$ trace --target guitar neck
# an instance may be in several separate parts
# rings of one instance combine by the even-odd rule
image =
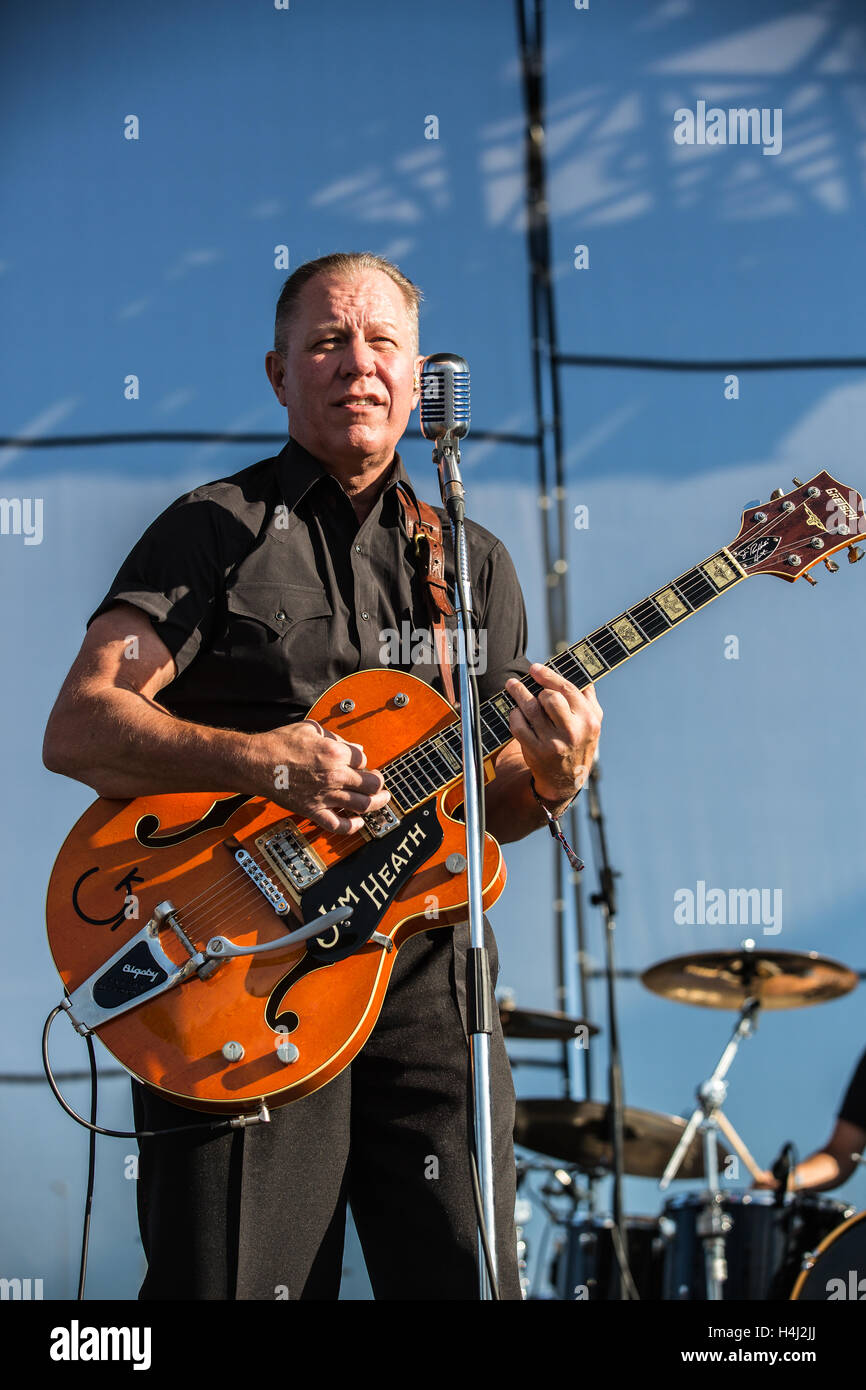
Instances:
[[[601,678],[748,576],[728,548],[722,549],[550,659],[546,664],[580,689]],[[462,753],[459,719],[454,723],[395,758],[382,769],[386,787],[405,811],[428,799],[462,773]],[[483,754],[486,759],[512,740],[508,717],[516,702],[503,690],[482,703],[480,713]],[[520,682],[533,695],[542,688],[528,675]]]

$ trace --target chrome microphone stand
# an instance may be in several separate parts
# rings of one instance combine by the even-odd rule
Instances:
[[[443,503],[451,518],[455,563],[455,592],[459,639],[458,672],[463,765],[470,942],[467,1000],[471,1056],[475,1148],[482,1208],[487,1237],[487,1253],[479,1230],[480,1298],[492,1298],[491,1279],[498,1283],[494,1191],[492,1123],[490,1088],[490,1037],[492,1030],[492,993],[488,955],[484,939],[484,919],[482,895],[484,849],[480,800],[484,793],[482,748],[478,745],[475,691],[469,675],[470,654],[479,651],[472,616],[471,585],[464,521],[465,507],[459,468],[459,448],[456,441],[438,443],[434,452],[439,471]]]
[[[475,687],[470,675],[470,661],[478,650],[472,615],[471,580],[465,529],[465,496],[460,470],[459,437],[466,433],[469,423],[456,423],[451,372],[465,373],[468,397],[468,369],[463,359],[440,353],[424,363],[425,386],[432,385],[444,396],[441,429],[435,429],[433,456],[438,472],[442,503],[451,521],[454,552],[456,610],[458,622],[458,682],[463,768],[470,945],[467,984],[467,1002],[472,1080],[475,1154],[482,1220],[479,1224],[479,1299],[489,1300],[498,1295],[498,1280],[493,1163],[493,1142],[490,1079],[490,1040],[494,1008],[488,953],[484,942],[483,881],[484,838],[482,797],[484,793],[483,754]],[[422,407],[422,429],[426,432]]]

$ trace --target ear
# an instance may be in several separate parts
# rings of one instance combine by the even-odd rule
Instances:
[[[287,407],[287,403],[284,384],[285,374],[285,362],[281,355],[272,350],[266,353],[265,362],[265,370],[278,401],[283,407]]]
[[[423,365],[426,360],[426,356],[419,356],[415,358],[414,365],[413,395],[412,400],[412,410],[416,408],[420,400],[421,388],[421,373]]]

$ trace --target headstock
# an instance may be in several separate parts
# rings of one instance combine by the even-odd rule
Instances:
[[[748,509],[744,514],[737,540],[727,547],[747,574],[772,573],[792,582],[803,575],[811,585],[817,582],[807,574],[814,565],[824,562],[831,573],[839,569],[829,556],[847,547],[849,563],[863,558],[864,552],[856,544],[858,539],[866,539],[866,509],[860,494],[840,483],[826,472],[821,472],[806,484],[794,479],[795,489],[786,494],[776,489],[768,502]]]

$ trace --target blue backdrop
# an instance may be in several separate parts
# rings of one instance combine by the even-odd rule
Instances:
[[[155,0],[143,9],[93,1],[77,5],[7,5],[0,88],[6,128],[0,157],[7,204],[0,268],[5,317],[2,432],[11,437],[165,430],[281,431],[286,423],[262,369],[284,267],[336,249],[370,249],[392,257],[424,290],[421,351],[457,350],[471,362],[476,426],[533,431],[524,210],[523,116],[514,7],[473,0],[414,7],[383,0],[369,13],[348,0],[236,6],[228,0]],[[864,182],[866,171],[866,27],[861,6],[844,0],[730,0],[722,7],[681,0],[593,0],[589,9],[547,2],[549,182],[560,342],[563,352],[724,359],[862,355]],[[603,800],[619,887],[618,962],[636,970],[675,953],[737,945],[746,934],[772,949],[819,950],[860,970],[864,965],[863,597],[866,566],[843,568],[813,591],[755,578],[601,684]],[[565,374],[568,514],[584,505],[589,525],[569,529],[568,584],[575,639],[734,538],[745,502],[825,468],[861,492],[866,484],[866,372],[834,370],[739,374],[739,395],[724,391],[726,375],[571,368]],[[2,1073],[39,1073],[39,1029],[60,992],[42,929],[45,884],[64,833],[93,797],[40,766],[43,725],[92,611],[136,535],[176,495],[273,452],[267,445],[122,444],[53,450],[0,449],[3,497],[43,501],[42,536],[0,535],[5,646],[3,847]],[[43,1278],[46,1298],[74,1296],[87,1141],[40,1084],[1,1083],[0,1275]],[[840,1096],[866,1040],[861,990],[827,1006],[767,1015],[733,1067],[727,1114],[764,1164],[788,1138],[805,1153],[827,1137]],[[732,1016],[661,1001],[627,980],[619,988],[627,1102],[657,1111],[686,1112],[726,1040]],[[463,453],[470,511],[509,545],[526,592],[533,658],[547,654],[535,453],[469,440]],[[508,849],[509,883],[493,914],[502,958],[501,980],[527,1008],[554,1006],[551,842],[541,834]],[[100,1140],[88,1296],[134,1299],[142,1272],[129,1141]],[[782,891],[782,928],[676,924],[675,893],[697,885]],[[781,151],[768,156],[760,144],[677,144],[675,112],[698,104],[781,111]],[[101,1122],[123,1128],[131,1119],[126,1081],[104,1082]],[[437,500],[428,446],[409,441],[403,455],[424,496]],[[661,1199],[651,1179],[626,1182],[628,1209],[657,1213]],[[84,1066],[84,1047],[58,1024],[53,1055],[58,1068]],[[516,1070],[519,1095],[558,1094],[556,1072]],[[346,1298],[370,1296],[355,1241],[347,1246]],[[592,1045],[597,1089],[607,1060],[604,1030]],[[601,923],[591,912],[589,953],[601,963]],[[840,1194],[866,1204],[866,1178],[858,1175]],[[461,35],[454,59],[438,62],[447,33]],[[605,1024],[603,988],[594,985],[592,1017]],[[536,1204],[530,1254],[538,1253],[542,1226]],[[70,1083],[69,1098],[84,1110],[87,1087]]]

